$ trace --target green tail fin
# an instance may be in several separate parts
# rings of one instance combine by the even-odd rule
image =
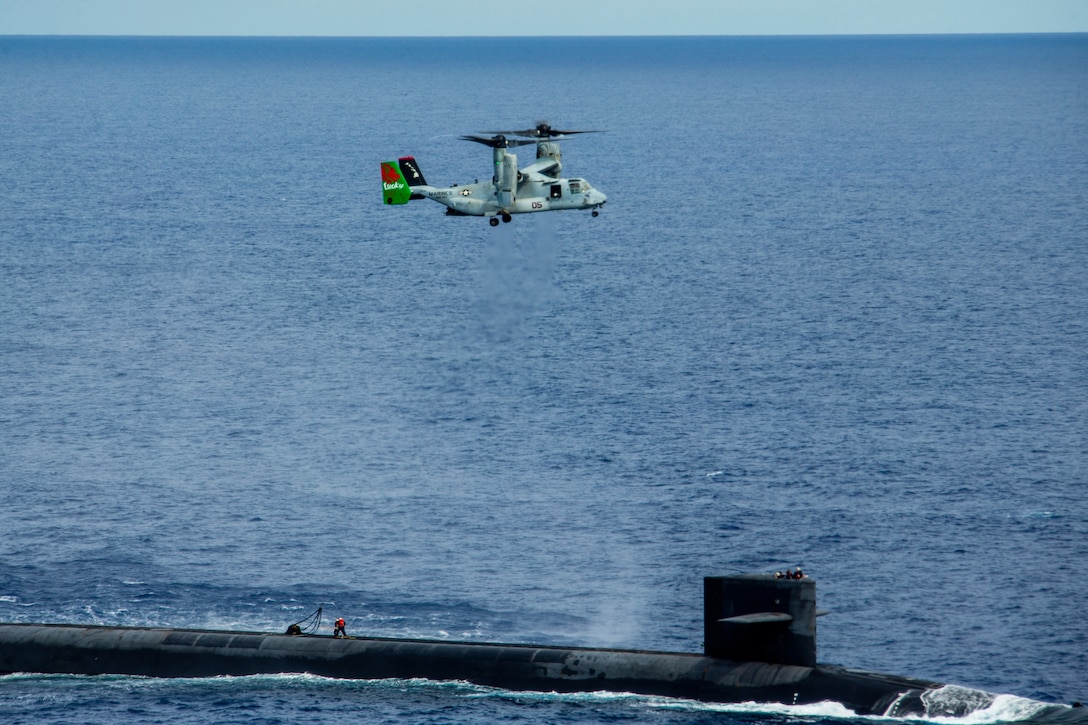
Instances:
[[[414,198],[426,198],[421,194],[413,194],[410,187],[425,186],[426,182],[417,163],[413,157],[408,156],[399,158],[396,162],[390,161],[381,163],[383,190],[383,198],[385,204],[403,204]]]
[[[411,190],[403,177],[396,161],[381,162],[381,170],[383,193],[383,200],[385,204],[405,204],[411,199]]]

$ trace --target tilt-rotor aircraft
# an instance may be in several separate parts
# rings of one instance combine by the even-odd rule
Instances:
[[[488,217],[491,226],[497,226],[500,220],[510,223],[512,214],[574,209],[590,209],[594,218],[608,198],[582,178],[561,178],[561,150],[558,142],[576,134],[589,133],[594,131],[564,130],[554,129],[545,121],[531,129],[479,132],[490,136],[468,135],[459,138],[491,147],[493,151],[494,175],[490,181],[439,188],[427,184],[415,159],[411,156],[381,163],[384,204],[404,204],[413,199],[430,198],[446,206],[446,215]],[[536,161],[519,170],[517,157],[509,148],[536,143]]]

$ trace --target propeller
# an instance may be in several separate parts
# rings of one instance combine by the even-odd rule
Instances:
[[[458,137],[462,140],[470,141],[478,143],[494,148],[505,148],[530,144],[535,142],[529,139],[508,139],[500,133],[491,137],[487,137],[472,135],[466,135]]]
[[[501,135],[507,134],[535,139],[553,138],[585,133],[602,132],[599,130],[566,130],[554,129],[547,121],[541,121],[533,129],[493,131],[485,131],[480,133],[488,133]]]

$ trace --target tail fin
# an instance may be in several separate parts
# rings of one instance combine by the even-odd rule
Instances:
[[[399,165],[402,176],[407,182],[410,187],[421,186],[425,186],[426,182],[421,172],[417,163],[413,157],[401,157],[399,160]]]
[[[426,181],[419,169],[418,165],[413,157],[402,157],[396,162],[392,161],[382,162],[381,167],[384,204],[404,204],[413,198],[421,198],[421,195],[413,195],[410,187],[426,185]]]

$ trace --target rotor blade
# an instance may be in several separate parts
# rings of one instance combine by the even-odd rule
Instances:
[[[498,146],[498,141],[489,137],[483,137],[468,135],[464,135],[459,137],[462,140],[470,141],[493,147]]]
[[[598,129],[590,130],[557,130],[553,129],[550,135],[557,136],[562,136],[578,134],[604,132],[606,131]]]
[[[493,131],[482,131],[479,133],[500,134],[507,134],[538,139],[586,133],[603,132],[600,130],[565,130],[555,129],[545,123],[541,123],[537,127],[530,129]]]
[[[529,129],[531,130],[511,130],[489,131],[482,131],[478,133],[493,134],[506,134],[524,136],[535,136],[535,130]]]
[[[535,141],[527,139],[508,139],[501,135],[497,135],[492,137],[486,137],[471,135],[466,135],[458,137],[462,140],[472,141],[478,143],[494,148],[502,148],[520,146],[535,143]]]

